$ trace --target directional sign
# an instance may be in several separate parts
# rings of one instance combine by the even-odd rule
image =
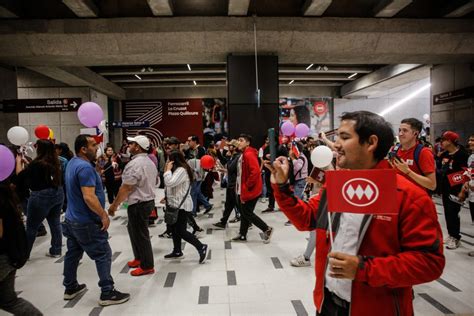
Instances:
[[[82,104],[82,98],[49,98],[47,99],[20,99],[6,100],[0,101],[4,113],[5,112],[23,113],[28,112],[66,112],[77,111],[80,104]]]
[[[112,122],[112,127],[115,128],[146,128],[150,126],[149,121],[115,121],[117,122]]]

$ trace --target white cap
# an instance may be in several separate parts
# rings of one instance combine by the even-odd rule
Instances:
[[[147,150],[148,150],[150,146],[150,142],[148,138],[147,137],[142,135],[139,135],[135,137],[127,137],[128,142],[136,142],[142,149]]]

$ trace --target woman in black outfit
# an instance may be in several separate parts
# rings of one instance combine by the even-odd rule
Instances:
[[[49,250],[45,255],[56,258],[61,256],[62,249],[62,231],[60,221],[60,216],[64,198],[64,193],[62,185],[62,173],[58,156],[55,151],[54,145],[51,141],[39,139],[36,144],[37,156],[22,172],[27,185],[31,192],[27,208],[27,225],[28,253],[30,253],[35,240],[38,229],[43,220],[47,218],[51,233],[51,246]],[[21,165],[21,156],[17,156],[17,165]]]
[[[18,206],[20,202],[17,198],[15,193],[7,182],[7,181],[0,182],[0,308],[15,315],[20,315],[37,316],[42,314],[38,309],[29,302],[22,298],[18,297],[15,291],[15,286],[16,268],[13,266],[19,254],[17,249],[13,245],[18,244],[16,239],[19,234],[24,234],[24,229],[21,212]],[[23,235],[22,241],[26,237]]]
[[[105,180],[105,185],[107,192],[108,200],[111,205],[117,195],[122,182],[121,175],[123,170],[123,166],[121,161],[118,155],[114,151],[113,146],[107,146],[105,153],[106,162],[103,168],[103,173]]]

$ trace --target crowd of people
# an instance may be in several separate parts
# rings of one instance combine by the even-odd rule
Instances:
[[[14,290],[15,273],[29,258],[37,236],[47,234],[42,222],[46,219],[51,237],[50,247],[45,256],[57,258],[62,256],[62,236],[66,238],[67,249],[64,258],[64,300],[72,300],[86,290],[87,286],[77,280],[77,271],[84,252],[95,262],[101,291],[99,304],[103,306],[125,303],[131,295],[116,290],[111,273],[112,252],[108,240],[109,216],[115,216],[126,201],[128,221],[127,228],[134,257],[128,263],[131,275],[137,277],[155,273],[154,259],[148,226],[153,226],[157,217],[156,188],[164,188],[166,230],[159,237],[173,239],[173,248],[163,259],[183,259],[182,239],[195,246],[199,264],[205,263],[209,247],[197,238],[203,230],[199,225],[199,214],[208,214],[213,208],[213,188],[218,182],[225,191],[225,203],[220,220],[212,225],[216,229],[226,229],[229,222],[240,224],[239,232],[231,242],[246,242],[249,228],[254,226],[262,231],[263,243],[269,244],[276,228],[268,225],[254,210],[258,201],[268,204],[263,214],[282,210],[289,220],[285,224],[310,233],[304,253],[289,261],[293,267],[311,266],[311,255],[316,250],[316,286],[313,297],[319,315],[365,315],[375,311],[383,311],[394,304],[403,315],[413,313],[411,286],[433,280],[441,276],[445,263],[443,248],[454,250],[459,247],[461,238],[459,211],[467,199],[474,225],[474,135],[469,136],[468,149],[460,144],[460,136],[452,131],[445,131],[433,146],[419,140],[423,125],[418,119],[408,118],[401,121],[396,144],[392,128],[382,117],[369,112],[359,111],[342,115],[337,140],[331,141],[323,132],[316,138],[294,139],[286,136],[273,140],[266,138],[262,147],[255,149],[253,136],[244,134],[235,139],[220,138],[204,149],[197,135],[190,135],[184,142],[173,136],[164,138],[163,143],[154,146],[144,131],[125,140],[117,153],[109,143],[98,157],[99,144],[90,135],[78,135],[74,143],[74,155],[66,143],[55,144],[49,140],[37,140],[36,157],[32,159],[12,148],[16,156],[16,168],[12,176],[0,184],[0,308],[18,315],[42,315],[29,301],[17,297]],[[329,223],[325,191],[330,190],[314,172],[311,151],[319,145],[326,145],[334,152],[333,162],[323,170],[395,169],[397,173],[397,215],[380,216],[340,213]],[[433,194],[441,197],[448,234],[443,243],[441,230],[432,198]],[[200,164],[204,155],[213,157],[215,166],[207,170]],[[270,144],[277,143],[277,159],[271,163]],[[455,182],[454,175],[459,175],[468,181]],[[334,244],[329,243],[328,233],[334,234]],[[24,231],[24,244],[17,234]],[[14,238],[18,247],[10,247]],[[106,209],[105,191],[109,201]]]

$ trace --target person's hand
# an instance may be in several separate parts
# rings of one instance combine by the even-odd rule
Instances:
[[[161,199],[159,203],[161,204],[165,204],[166,202],[166,198],[165,197]]]
[[[297,158],[294,152],[292,150],[289,155],[292,160],[297,159]]]
[[[168,161],[165,166],[165,172],[170,171],[171,171],[173,167],[173,163],[175,162],[172,161]]]
[[[21,164],[23,160],[22,156],[21,154],[17,154],[16,157],[16,164]]]
[[[411,171],[407,163],[403,159],[399,159],[395,158],[390,160],[389,161],[389,162],[392,166],[393,167],[397,169],[401,172],[406,175],[408,175]]]
[[[113,217],[117,211],[118,207],[113,203],[109,206],[108,213],[109,215]]]
[[[283,156],[279,156],[271,165],[271,162],[266,160],[264,162],[265,167],[271,171],[271,175],[270,179],[271,183],[278,184],[284,184],[288,181],[289,175],[289,170],[290,168],[289,163],[287,158]]]
[[[332,252],[328,254],[329,262],[328,266],[330,270],[329,276],[338,279],[345,279],[354,280],[356,275],[359,264],[359,258],[356,256],[343,253],[339,252]]]
[[[107,214],[107,212],[106,214],[105,211],[101,217],[102,226],[101,230],[104,231],[106,231],[108,228],[110,224],[110,220]]]
[[[319,136],[319,137],[321,140],[326,141],[327,139],[325,132],[321,131],[318,136]]]

